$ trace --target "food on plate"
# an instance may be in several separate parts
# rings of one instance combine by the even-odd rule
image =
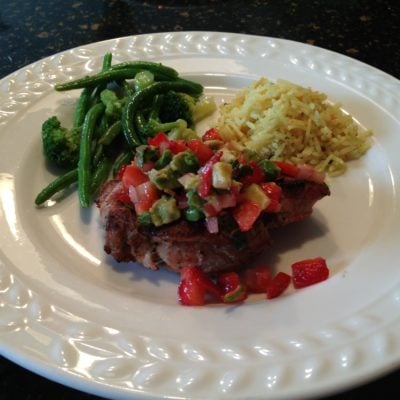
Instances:
[[[43,123],[42,128],[42,135],[43,151],[45,156],[49,162],[58,167],[68,169],[72,169],[77,165],[79,157],[79,151],[81,128],[79,127],[75,127],[68,129],[62,126],[57,116],[52,116]]]
[[[325,94],[282,80],[272,82],[265,78],[261,78],[239,92],[231,101],[220,108],[220,115],[217,126],[224,140],[234,141],[244,147],[258,152],[272,160],[286,161],[296,164],[307,164],[313,166],[318,171],[327,173],[331,176],[341,175],[347,168],[346,161],[360,158],[371,146],[370,137],[373,133],[369,130],[362,131],[350,115],[341,110],[340,105],[328,102]]]
[[[317,257],[293,263],[291,276],[281,271],[273,275],[269,266],[246,267],[272,243],[271,234],[277,228],[309,218],[316,202],[331,194],[325,179],[325,172],[334,177],[346,171],[346,161],[359,158],[369,149],[372,132],[360,130],[351,117],[343,112],[338,104],[331,105],[324,94],[281,80],[274,83],[262,78],[238,93],[231,103],[222,105],[217,125],[199,136],[195,124],[215,112],[217,107],[214,100],[203,95],[203,85],[181,78],[176,70],[159,63],[144,61],[133,61],[112,65],[112,56],[108,53],[104,57],[101,71],[96,74],[55,85],[57,91],[81,89],[70,127],[64,127],[57,116],[50,116],[42,125],[43,152],[49,163],[65,171],[38,194],[34,202],[39,206],[70,185],[77,184],[80,206],[89,207],[94,199],[104,223],[105,235],[104,250],[119,262],[135,261],[153,270],[163,267],[179,273],[181,277],[178,292],[180,303],[187,305],[201,305],[210,301],[236,303],[244,301],[250,293],[265,293],[266,298],[273,299],[284,293],[291,283],[298,289],[320,282],[328,278],[329,272],[325,259]]]
[[[98,190],[111,174],[115,175],[121,165],[128,163],[132,160],[136,147],[146,142],[148,138],[161,131],[180,137],[195,137],[194,124],[215,111],[216,105],[214,100],[203,95],[203,85],[181,78],[177,71],[162,64],[148,61],[133,61],[112,65],[112,55],[108,52],[104,57],[101,71],[96,74],[56,85],[55,90],[60,91],[82,89],[69,127],[63,127],[58,116],[51,116],[43,123],[41,133],[44,156],[50,164],[59,168],[63,173],[41,191],[35,199],[35,205],[41,205],[57,193],[77,182],[80,203],[81,207],[88,207],[92,202]]]
[[[327,279],[329,275],[329,270],[326,263],[326,260],[321,257],[319,257],[312,259],[308,259],[296,262],[297,263],[292,264],[292,268],[293,284],[295,288],[302,288],[323,281]]]
[[[148,139],[148,144],[138,146],[133,162],[120,171],[119,179],[108,181],[103,187],[97,202],[105,228],[105,251],[110,254],[118,261],[136,261],[151,269],[158,269],[161,265],[178,272],[188,265],[196,266],[206,273],[237,270],[247,264],[271,244],[270,230],[310,217],[314,203],[331,193],[324,180],[324,176],[308,166],[297,166],[282,162],[275,163],[262,158],[250,151],[238,153],[230,147],[230,143],[206,139],[212,134],[207,132],[203,139],[171,139],[161,132],[153,138]]]
[[[263,265],[245,269],[239,272],[235,271],[223,272],[215,276],[211,276],[205,273],[198,267],[184,267],[181,271],[181,279],[178,289],[178,297],[181,304],[189,306],[199,306],[210,302],[233,304],[240,303],[246,300],[250,294],[259,293],[264,293],[267,300],[271,300],[281,296],[288,288],[292,282],[295,289],[300,289],[323,281],[327,279],[329,275],[329,271],[325,259],[318,257],[317,258],[298,261],[292,265],[292,275],[284,272],[280,271],[273,275],[269,266]]]

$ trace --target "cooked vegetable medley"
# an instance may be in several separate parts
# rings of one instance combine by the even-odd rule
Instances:
[[[35,204],[40,205],[57,193],[72,184],[77,182],[81,207],[88,207],[102,183],[113,173],[115,175],[121,167],[131,161],[138,146],[146,144],[148,139],[162,131],[174,137],[189,139],[197,136],[193,129],[193,124],[211,113],[216,109],[215,101],[202,96],[204,88],[198,83],[181,78],[176,70],[161,64],[148,61],[134,61],[112,65],[112,57],[109,53],[104,56],[102,70],[97,74],[55,85],[55,90],[60,91],[82,89],[76,107],[72,126],[68,128],[62,126],[57,116],[51,116],[42,125],[42,138],[44,155],[51,164],[65,170],[65,174],[60,176],[41,191],[35,199]],[[166,162],[167,153],[160,162]]]

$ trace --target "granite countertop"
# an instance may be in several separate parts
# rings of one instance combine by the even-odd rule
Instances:
[[[0,0],[0,78],[34,61],[61,51],[89,43],[111,38],[145,33],[192,30],[233,32],[275,37],[293,40],[329,49],[369,64],[399,79],[400,75],[400,3],[396,0],[389,1],[347,0],[322,1],[272,0],[268,1],[240,0],[223,1],[219,0],[176,1],[92,0],[62,0],[12,1]],[[97,397],[68,388],[38,376],[5,359],[0,357],[0,391],[2,399],[12,399],[16,398],[33,400],[46,399],[96,399]],[[394,372],[363,386],[329,398],[330,400],[368,398],[379,398],[385,393],[400,394],[400,370]]]

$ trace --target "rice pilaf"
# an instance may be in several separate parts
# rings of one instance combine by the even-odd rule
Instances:
[[[286,161],[298,164],[308,164],[314,166],[317,171],[325,172],[332,176],[336,176],[345,172],[347,167],[345,162],[360,158],[371,146],[370,138],[372,131],[362,131],[352,117],[341,109],[341,105],[329,103],[325,94],[292,83],[284,80],[279,80],[274,83],[265,78],[261,78],[239,92],[231,102],[220,107],[220,115],[217,126],[224,140],[235,142],[240,145],[260,153],[275,161]]]

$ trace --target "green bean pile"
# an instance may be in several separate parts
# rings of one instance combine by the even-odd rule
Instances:
[[[137,128],[137,122],[143,114],[143,109],[149,107],[157,96],[172,90],[195,96],[201,95],[203,91],[203,86],[195,82],[181,78],[176,70],[162,64],[148,61],[131,61],[112,65],[112,53],[107,53],[104,57],[101,71],[97,74],[55,85],[55,90],[62,91],[77,89],[82,89],[74,113],[73,126],[81,128],[79,151],[79,160],[77,166],[58,177],[41,191],[35,199],[35,205],[41,205],[58,192],[77,182],[80,207],[89,207],[95,194],[100,187],[109,177],[111,173],[115,176],[121,166],[128,163],[133,159],[136,147],[146,143],[147,139]],[[101,100],[100,93],[110,85],[114,85],[122,94],[123,106],[120,118],[114,121],[110,121],[106,114],[106,107]]]

